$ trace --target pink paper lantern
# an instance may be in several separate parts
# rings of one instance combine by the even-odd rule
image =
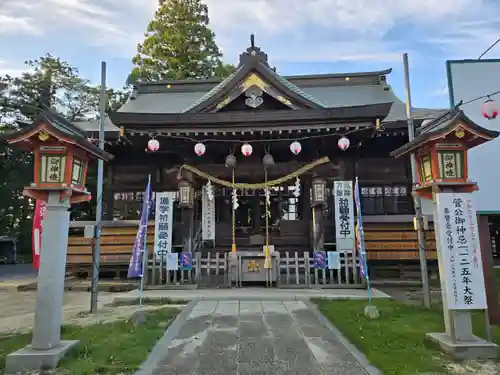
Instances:
[[[290,144],[290,150],[294,155],[298,155],[301,151],[302,147],[300,143],[301,142],[295,141],[294,142]]]
[[[241,151],[243,155],[248,157],[249,156],[252,154],[253,149],[251,145],[247,143],[246,143],[241,147]]]
[[[204,155],[206,151],[206,147],[203,143],[199,142],[194,147],[194,151],[196,154],[196,155],[200,156]]]
[[[158,151],[159,149],[159,141],[155,139],[152,139],[148,141],[148,147],[149,151],[154,152]]]
[[[489,120],[495,119],[498,115],[499,113],[499,109],[495,101],[491,99],[487,99],[482,106],[481,110],[483,117]]]
[[[340,150],[344,151],[348,149],[350,145],[350,142],[348,138],[346,137],[341,137],[338,142],[338,146]]]

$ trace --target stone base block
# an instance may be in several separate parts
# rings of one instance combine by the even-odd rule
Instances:
[[[33,371],[44,369],[54,369],[58,366],[61,359],[65,356],[68,351],[80,342],[76,340],[69,340],[65,341],[61,341],[60,345],[57,346],[48,350],[35,350],[29,345],[19,350],[7,355],[4,375],[11,375],[21,373],[30,373]]]
[[[478,337],[474,336],[474,340],[466,341],[459,341],[453,342],[449,334],[445,333],[428,333],[426,337],[440,346],[443,351],[453,356],[454,358],[462,360],[487,359],[496,359],[499,353],[499,346],[492,342],[489,342]]]

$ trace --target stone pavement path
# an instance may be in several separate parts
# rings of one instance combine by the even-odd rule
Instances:
[[[199,301],[189,315],[176,336],[165,349],[166,354],[150,375],[286,375],[368,375],[366,371],[341,342],[333,332],[324,326],[305,301]]]

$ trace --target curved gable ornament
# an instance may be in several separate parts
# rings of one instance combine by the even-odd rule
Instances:
[[[264,100],[262,96],[263,92],[262,90],[254,86],[245,91],[245,97],[246,95],[245,103],[247,106],[255,109],[256,108],[263,104]]]
[[[239,86],[242,91],[245,91],[254,86],[258,88],[263,91],[266,91],[269,85],[260,78],[257,74],[253,73],[251,73]]]

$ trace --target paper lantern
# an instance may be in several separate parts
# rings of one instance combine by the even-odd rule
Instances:
[[[241,147],[241,151],[243,155],[248,157],[249,156],[252,154],[253,149],[251,145],[247,143],[246,143]]]
[[[495,119],[498,115],[499,113],[499,109],[495,101],[491,99],[487,99],[482,106],[481,110],[483,117],[489,120]]]
[[[203,156],[206,151],[206,147],[203,143],[199,142],[194,147],[194,152],[199,156]]]
[[[294,141],[290,146],[290,150],[294,155],[298,155],[301,151],[302,146],[301,146],[300,142],[296,141]]]
[[[154,152],[158,151],[159,147],[159,141],[155,139],[150,139],[148,143],[148,147],[149,151]]]
[[[348,138],[345,137],[341,137],[338,142],[338,146],[340,150],[344,151],[348,149],[350,145],[350,142]]]

